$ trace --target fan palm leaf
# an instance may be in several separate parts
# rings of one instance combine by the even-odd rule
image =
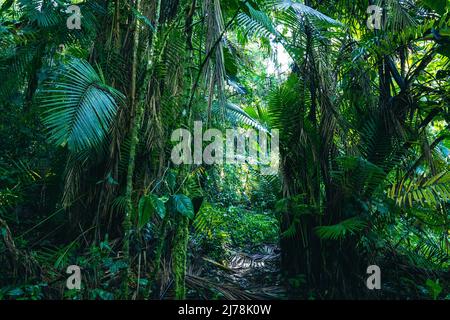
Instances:
[[[121,93],[105,84],[89,63],[82,60],[75,59],[67,63],[64,74],[59,73],[55,81],[49,83],[42,93],[41,106],[46,108],[44,122],[50,133],[50,140],[58,145],[67,145],[69,150],[77,152],[86,149],[99,146],[107,134],[116,114],[119,104],[123,97]]]

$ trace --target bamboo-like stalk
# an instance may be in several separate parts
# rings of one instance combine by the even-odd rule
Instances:
[[[130,91],[130,97],[131,123],[132,128],[131,133],[131,141],[126,184],[126,193],[127,205],[124,219],[122,224],[124,235],[122,251],[123,251],[123,259],[127,262],[127,267],[124,272],[123,279],[123,294],[125,299],[127,299],[129,291],[128,285],[128,281],[130,270],[129,243],[129,239],[132,225],[131,224],[131,217],[133,210],[132,194],[133,188],[133,184],[132,182],[134,173],[135,165],[136,148],[138,140],[139,118],[139,114],[142,107],[138,106],[136,109],[136,83],[138,59],[139,35],[139,19],[135,18],[135,27],[133,43],[132,63],[132,67]],[[136,0],[136,10],[140,12],[141,0]]]

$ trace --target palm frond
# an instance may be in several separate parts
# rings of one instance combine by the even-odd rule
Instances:
[[[275,28],[271,20],[264,11],[257,10],[248,3],[246,5],[249,13],[240,13],[237,18],[238,24],[244,28],[247,32],[249,36],[259,36],[268,38],[271,36],[279,37],[279,33]]]
[[[229,113],[229,114],[234,116],[235,118],[230,120],[237,120],[246,124],[254,128],[262,131],[267,132],[267,129],[256,120],[250,116],[250,115],[237,105],[229,102],[228,101],[225,105],[226,109]]]
[[[305,16],[317,20],[321,22],[325,22],[333,26],[337,26],[342,27],[343,25],[342,23],[314,9],[308,6],[298,2],[290,0],[273,0],[269,1],[269,5],[271,5],[277,10],[287,10],[291,9],[297,14],[299,19],[302,20]]]
[[[50,82],[42,92],[41,103],[42,107],[46,108],[44,122],[50,132],[50,140],[57,145],[67,145],[72,152],[99,146],[105,137],[115,116],[119,104],[123,98],[121,93],[103,83],[99,76],[95,71],[86,61],[75,59],[68,63],[58,75],[55,81]]]
[[[349,235],[354,235],[364,230],[367,225],[367,223],[358,217],[354,217],[343,221],[337,224],[329,226],[320,226],[315,229],[316,233],[321,239],[326,240],[337,240],[342,239]]]
[[[353,195],[357,194],[368,197],[372,195],[372,193],[383,185],[383,183],[387,176],[383,169],[364,159],[356,157],[342,157],[337,159],[338,169],[332,172],[332,175],[335,181],[339,183],[344,190],[348,190],[349,194]]]
[[[450,200],[450,172],[446,171],[429,178],[422,177],[418,179],[411,179],[407,181],[403,180],[393,183],[388,195],[392,199],[396,200],[397,205],[402,206],[412,207],[416,204],[419,204],[423,206],[435,206],[439,204]]]
[[[31,23],[36,23],[40,27],[46,28],[52,26],[54,26],[63,21],[62,16],[59,9],[53,5],[52,1],[36,0],[18,0],[19,4],[20,10],[25,18],[26,17]]]

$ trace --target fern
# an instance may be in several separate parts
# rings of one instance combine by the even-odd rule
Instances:
[[[208,202],[204,201],[199,211],[195,217],[193,224],[196,233],[199,234],[205,234],[210,237],[212,234],[212,230],[214,227],[214,222],[213,215],[210,214],[213,209],[214,211],[214,208]]]

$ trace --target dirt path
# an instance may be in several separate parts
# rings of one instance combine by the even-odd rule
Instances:
[[[190,274],[187,278],[187,285],[199,291],[209,288],[219,293],[216,298],[223,299],[283,299],[285,291],[281,284],[280,277],[280,256],[278,247],[275,245],[269,245],[265,244],[249,252],[230,249],[229,257],[226,260],[226,264],[221,264],[206,258],[203,260],[208,264],[200,274]]]

